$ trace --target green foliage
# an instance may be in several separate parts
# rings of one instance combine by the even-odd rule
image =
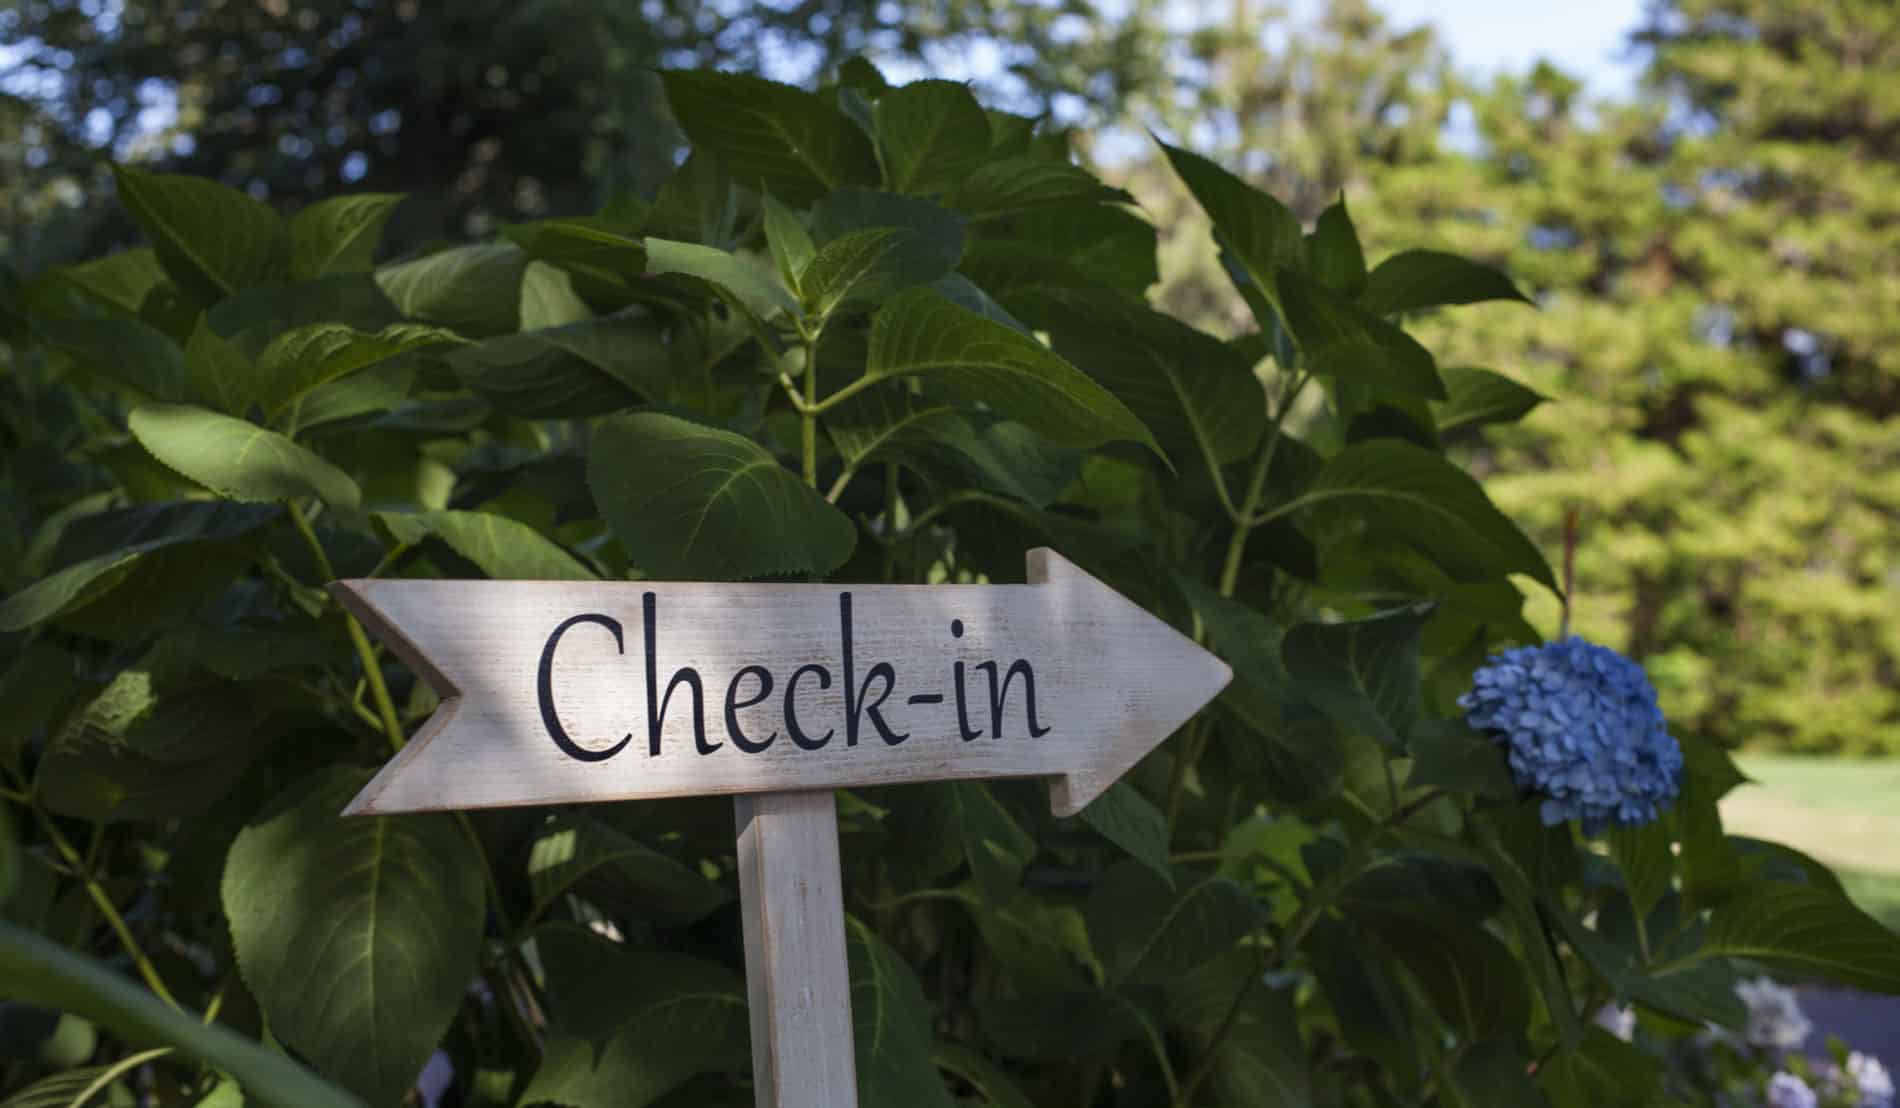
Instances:
[[[1597,846],[1541,823],[1491,743],[1458,721],[1453,701],[1484,652],[1530,635],[1518,586],[1554,587],[1544,554],[1443,447],[1440,434],[1504,435],[1541,397],[1488,370],[1441,369],[1403,314],[1516,292],[1494,269],[1420,252],[1367,264],[1376,208],[1332,206],[1309,234],[1291,208],[1200,156],[1166,151],[1206,214],[1252,322],[1230,341],[1149,305],[1157,233],[1142,211],[1070,158],[1064,138],[937,81],[893,89],[862,64],[819,92],[705,72],[663,78],[696,151],[653,196],[376,264],[390,196],[343,197],[270,221],[206,182],[121,175],[152,249],[35,277],[4,362],[10,454],[0,499],[24,538],[0,548],[5,836],[0,842],[0,965],[34,1003],[72,1010],[106,1031],[55,1074],[39,1055],[4,1061],[9,1088],[66,1087],[160,1044],[158,1103],[400,1103],[433,1051],[447,1052],[463,1090],[497,1104],[727,1104],[750,1099],[731,810],[717,797],[598,808],[343,818],[344,802],[438,705],[321,587],[342,576],[925,582],[1016,580],[1025,548],[1048,544],[1214,649],[1237,673],[1229,692],[1071,822],[1018,782],[964,783],[850,793],[840,803],[858,1081],[864,1104],[1151,1105],[1491,1103],[1543,1094],[1573,1103],[1654,1085],[1582,1025],[1608,998],[1637,1003],[1660,1035],[1734,1016],[1733,980],[1753,964],[1899,989],[1900,946],[1801,855],[1724,834],[1714,800],[1738,778],[1718,748],[1689,744],[1690,792],[1665,824]]]

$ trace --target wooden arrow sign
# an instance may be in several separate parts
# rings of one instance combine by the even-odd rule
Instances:
[[[1232,675],[1228,665],[1047,548],[1028,554],[1028,584],[913,586],[585,582],[355,580],[331,586],[339,600],[435,689],[443,701],[433,717],[353,802],[349,815],[816,789],[956,779],[1042,776],[1052,778],[1052,805],[1057,815],[1074,815],[1221,690]]]

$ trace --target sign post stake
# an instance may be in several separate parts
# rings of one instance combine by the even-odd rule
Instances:
[[[856,1108],[857,1099],[836,806],[832,791],[770,792],[735,798],[742,911],[757,1108]]]

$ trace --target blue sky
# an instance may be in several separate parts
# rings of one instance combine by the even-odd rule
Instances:
[[[1623,96],[1632,90],[1640,65],[1624,51],[1624,37],[1642,21],[1643,0],[1374,0],[1394,22],[1405,27],[1426,21],[1437,26],[1457,65],[1469,72],[1527,71],[1540,57],[1585,80],[1591,93],[1602,96]]]

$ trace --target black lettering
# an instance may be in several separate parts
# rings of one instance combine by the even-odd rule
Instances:
[[[831,684],[831,677],[826,667],[816,664],[806,664],[795,670],[788,681],[784,698],[784,713],[788,732],[793,742],[806,751],[816,751],[825,746],[835,734],[835,728],[828,730],[823,736],[813,739],[802,730],[798,722],[795,704],[795,697],[800,678],[808,672],[816,672],[820,689],[828,689]]]
[[[976,668],[987,673],[989,681],[993,737],[1001,738],[1003,734],[1003,718],[1005,703],[1011,683],[1020,671],[1025,683],[1026,715],[1030,737],[1041,737],[1051,729],[1038,724],[1037,718],[1033,669],[1028,661],[1019,659],[1011,665],[1003,677],[999,690],[997,678],[997,662],[991,661],[980,663]]]
[[[745,753],[754,754],[764,752],[776,739],[779,733],[775,730],[763,741],[754,743],[743,733],[738,717],[738,709],[750,707],[759,704],[770,695],[773,685],[772,675],[765,667],[758,665],[749,665],[738,671],[729,685],[725,700],[725,719],[727,732],[735,746]],[[756,695],[742,702],[738,701],[737,696],[740,683],[748,674],[756,675],[760,685]]]
[[[649,755],[656,758],[660,755],[664,717],[674,691],[683,681],[690,687],[693,699],[692,720],[697,752],[702,755],[710,754],[724,744],[708,744],[704,722],[704,692],[699,672],[690,667],[682,667],[673,674],[666,687],[663,698],[659,692],[657,672],[657,626],[656,594],[648,592],[643,595],[643,613]]]
[[[550,635],[541,654],[538,673],[538,690],[539,708],[544,725],[558,748],[573,758],[586,762],[598,762],[611,758],[627,746],[633,736],[629,733],[612,746],[597,750],[589,749],[574,742],[561,725],[554,706],[553,689],[553,663],[557,645],[566,631],[578,624],[596,624],[609,630],[614,637],[618,653],[624,655],[624,640],[622,624],[603,614],[590,613],[574,616],[561,623]]]
[[[959,734],[962,740],[966,742],[979,738],[983,733],[979,730],[971,727],[968,719],[965,674],[965,662],[958,661],[953,664],[953,681],[957,710]],[[952,637],[960,639],[965,631],[961,620],[953,620],[950,627]]]
[[[867,714],[880,737],[889,745],[897,745],[909,737],[908,733],[896,733],[881,716],[880,709],[895,687],[894,667],[888,662],[878,662],[871,667],[861,684],[855,684],[851,592],[843,592],[840,596],[843,686],[846,702],[847,746],[854,748],[857,744],[861,715]],[[879,678],[884,682],[876,702],[865,704],[872,680]]]

